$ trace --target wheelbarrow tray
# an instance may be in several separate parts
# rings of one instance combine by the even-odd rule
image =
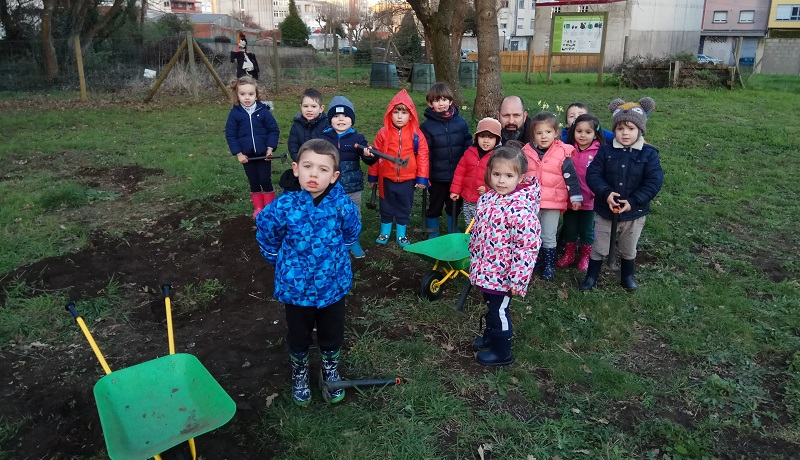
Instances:
[[[150,458],[190,439],[224,425],[232,418],[236,408],[233,401],[194,355],[179,353],[162,357],[110,373],[98,381],[94,387],[94,394],[109,456],[113,460],[141,460]]]
[[[466,233],[453,233],[426,240],[408,245],[403,250],[420,256],[424,259],[431,262],[447,262],[451,269],[460,270],[464,270],[468,268],[470,255],[468,247],[470,239],[470,235]]]

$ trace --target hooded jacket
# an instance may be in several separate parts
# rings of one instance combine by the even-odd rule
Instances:
[[[358,240],[361,224],[356,206],[337,181],[316,206],[313,197],[305,190],[281,194],[256,217],[256,237],[262,256],[275,267],[274,296],[279,301],[293,305],[323,308],[336,302],[346,295],[352,287],[353,274],[348,248]],[[287,183],[286,188],[296,188]]]
[[[664,176],[657,149],[640,138],[636,143],[629,147],[624,147],[615,140],[611,145],[602,145],[586,171],[586,184],[595,194],[594,210],[598,216],[611,220],[613,215],[607,203],[608,196],[613,192],[620,193],[619,199],[628,200],[632,210],[619,214],[619,221],[630,221],[649,214],[651,202],[659,192],[663,184]]]
[[[242,153],[247,156],[261,156],[265,155],[268,147],[277,148],[279,137],[279,127],[267,104],[257,100],[255,110],[251,116],[240,104],[234,105],[230,112],[226,123],[225,132],[227,142],[232,155]]]
[[[319,138],[323,130],[330,126],[327,115],[323,112],[319,116],[312,120],[308,120],[304,118],[301,112],[297,112],[294,117],[293,123],[290,129],[290,133],[288,139],[288,148],[292,161],[296,161],[297,156],[300,146],[307,141],[312,139]]]
[[[378,182],[380,197],[384,199],[383,184],[383,178],[396,182],[402,182],[414,179],[416,184],[429,185],[429,151],[425,137],[419,127],[419,122],[414,103],[404,88],[394,96],[387,108],[384,118],[384,125],[376,135],[374,146],[377,150],[388,155],[408,159],[408,164],[404,167],[382,158],[369,168],[368,179],[371,183]],[[395,127],[392,122],[392,112],[399,103],[406,106],[410,113],[409,122],[401,128]],[[417,146],[415,154],[415,139]]]
[[[460,115],[457,107],[453,106],[454,112],[452,116],[445,118],[442,113],[436,112],[430,107],[426,108],[424,112],[425,120],[420,127],[425,136],[429,148],[430,180],[440,182],[451,182],[456,168],[465,151],[472,143],[472,138],[466,121]]]
[[[340,158],[339,165],[340,174],[338,181],[343,187],[346,193],[357,192],[363,190],[364,184],[363,173],[360,162],[362,159],[368,166],[376,163],[378,157],[374,156],[369,158],[365,157],[363,153],[363,149],[367,144],[365,137],[351,128],[340,135],[330,126],[321,133],[320,138],[328,141],[338,149]],[[362,148],[355,149],[354,144],[358,144]]]
[[[541,244],[541,229],[538,217],[540,192],[538,179],[526,177],[515,192],[505,195],[501,195],[491,189],[480,198],[477,205],[475,223],[470,234],[469,250],[471,255],[469,274],[470,283],[479,288],[499,292],[516,291],[520,296],[525,297]]]

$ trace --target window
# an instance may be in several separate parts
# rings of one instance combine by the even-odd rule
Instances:
[[[559,13],[561,12],[561,8],[560,6],[556,6],[551,8],[551,18],[552,18],[554,14]]]
[[[713,15],[713,23],[726,23],[727,21],[727,11],[715,11]]]
[[[531,19],[530,22],[530,27],[531,29],[535,29],[534,24],[535,20],[533,19]]]
[[[507,0],[503,2],[503,6],[504,8],[508,8],[509,6],[509,1]]]
[[[518,9],[524,9],[525,7],[525,0],[518,0]]]
[[[580,6],[579,7],[579,12],[584,13],[589,11],[589,6],[587,5],[582,5]]]
[[[536,6],[536,0],[532,0],[531,3],[531,9],[534,10],[535,10]]]
[[[507,28],[507,24],[505,23],[501,23],[500,25],[500,29],[505,29]]]
[[[755,11],[752,10],[748,11],[740,11],[739,18],[739,23],[753,23],[754,21],[754,12]]]
[[[800,5],[778,5],[776,13],[776,20],[781,21],[796,21],[800,20]]]

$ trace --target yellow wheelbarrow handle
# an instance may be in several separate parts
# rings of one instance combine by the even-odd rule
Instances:
[[[80,327],[106,374],[110,374],[112,372],[100,350],[93,338],[83,319],[77,311],[74,302],[70,302],[65,307],[66,310],[70,312]]]

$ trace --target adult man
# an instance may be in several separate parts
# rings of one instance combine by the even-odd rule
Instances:
[[[517,96],[507,96],[501,103],[498,113],[498,119],[502,125],[501,137],[504,144],[509,140],[517,140],[525,144],[530,141],[530,120],[521,98]]]

